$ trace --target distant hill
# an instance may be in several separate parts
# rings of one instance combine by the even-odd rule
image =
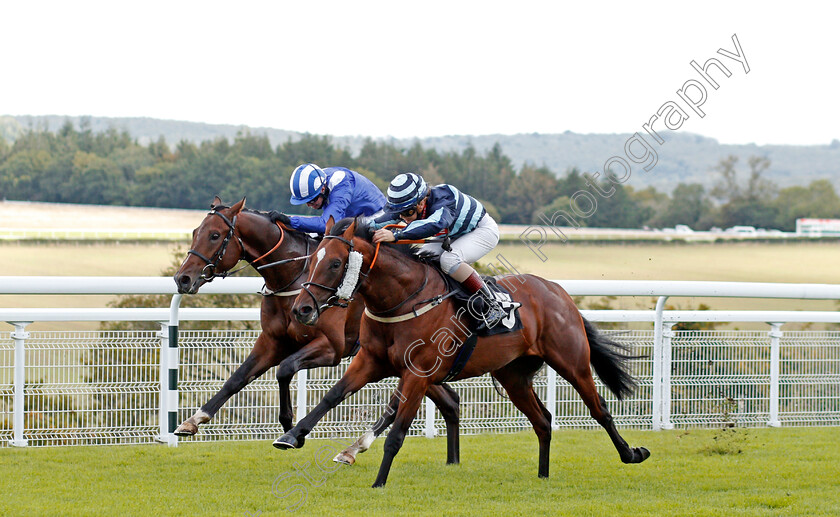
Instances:
[[[635,168],[628,184],[638,189],[651,185],[664,192],[670,192],[679,183],[697,183],[710,186],[716,178],[712,170],[720,159],[732,154],[740,158],[740,171],[746,176],[748,158],[755,155],[770,158],[772,166],[764,175],[779,186],[806,185],[816,179],[830,179],[840,190],[840,141],[834,140],[830,145],[812,146],[772,145],[724,145],[714,139],[683,132],[663,134],[665,144],[655,146],[659,161],[649,173]],[[517,167],[527,163],[546,166],[559,175],[571,167],[576,167],[585,172],[601,171],[605,161],[615,155],[624,157],[624,144],[631,134],[582,134],[566,132],[561,134],[459,135],[417,139],[380,139],[385,141],[408,147],[419,141],[423,147],[445,151],[460,151],[471,145],[482,154],[498,142]],[[98,132],[113,128],[126,131],[141,144],[145,145],[163,136],[170,145],[183,140],[198,142],[220,138],[233,139],[241,130],[256,135],[266,135],[273,146],[299,139],[303,133],[273,128],[222,125],[144,118],[120,118],[88,117],[92,131]],[[0,116],[0,136],[12,141],[18,133],[30,127],[57,130],[69,119],[78,127],[81,117],[49,116]],[[334,143],[357,154],[365,141],[365,137],[332,136]]]

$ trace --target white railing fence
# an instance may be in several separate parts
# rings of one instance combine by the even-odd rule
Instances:
[[[170,308],[122,309],[0,309],[0,320],[12,324],[11,332],[0,334],[0,445],[35,446],[179,442],[171,431],[212,396],[248,354],[259,331],[179,331],[179,322],[218,320],[259,321],[259,309],[179,309],[180,299],[170,278],[44,277],[0,277],[0,294],[172,294]],[[730,425],[749,426],[840,425],[840,330],[783,330],[785,322],[840,323],[840,311],[665,311],[664,302],[668,296],[692,296],[827,299],[840,299],[840,285],[696,282],[558,281],[572,295],[658,296],[654,311],[583,311],[585,317],[596,322],[650,322],[654,329],[603,331],[645,358],[632,361],[631,370],[640,383],[634,396],[618,402],[598,383],[619,426],[658,429]],[[278,421],[277,387],[273,369],[235,395],[190,441],[233,439],[272,439],[283,433]],[[488,376],[452,383],[461,397],[462,434],[529,429],[529,422],[496,390]],[[391,379],[365,387],[333,411],[313,430],[312,437],[352,437],[366,430],[381,414],[397,382]],[[554,415],[554,427],[597,427],[575,391],[551,369],[543,369],[534,380],[536,391]],[[341,376],[350,360],[336,367],[299,372],[291,386],[297,418],[308,412]],[[27,331],[30,321],[150,321],[159,323],[159,331]],[[203,286],[202,293],[248,294],[258,292],[262,282],[255,278],[231,278]],[[677,322],[767,322],[767,330],[674,330]],[[428,400],[411,429],[411,434],[431,436],[445,432],[445,424]]]

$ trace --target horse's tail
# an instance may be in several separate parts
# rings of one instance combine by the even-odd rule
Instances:
[[[617,398],[621,399],[628,395],[632,394],[637,386],[637,382],[630,374],[627,369],[627,361],[642,357],[629,354],[629,346],[619,343],[600,333],[593,324],[581,316],[586,334],[590,347],[590,361],[600,379]]]

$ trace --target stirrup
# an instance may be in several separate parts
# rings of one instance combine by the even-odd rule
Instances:
[[[506,315],[505,311],[503,310],[495,300],[491,302],[485,299],[486,306],[488,310],[485,314],[482,314],[478,321],[477,330],[491,329],[495,327]]]

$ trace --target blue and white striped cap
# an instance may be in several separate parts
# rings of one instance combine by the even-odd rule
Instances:
[[[295,169],[290,179],[290,189],[292,194],[290,200],[291,204],[296,205],[301,205],[310,201],[319,195],[326,180],[326,175],[316,164],[307,163],[299,166]]]
[[[427,191],[427,185],[423,178],[416,174],[412,173],[404,173],[396,176],[391,182],[387,191],[387,204],[386,209],[392,212],[398,212],[416,205],[425,195]]]

